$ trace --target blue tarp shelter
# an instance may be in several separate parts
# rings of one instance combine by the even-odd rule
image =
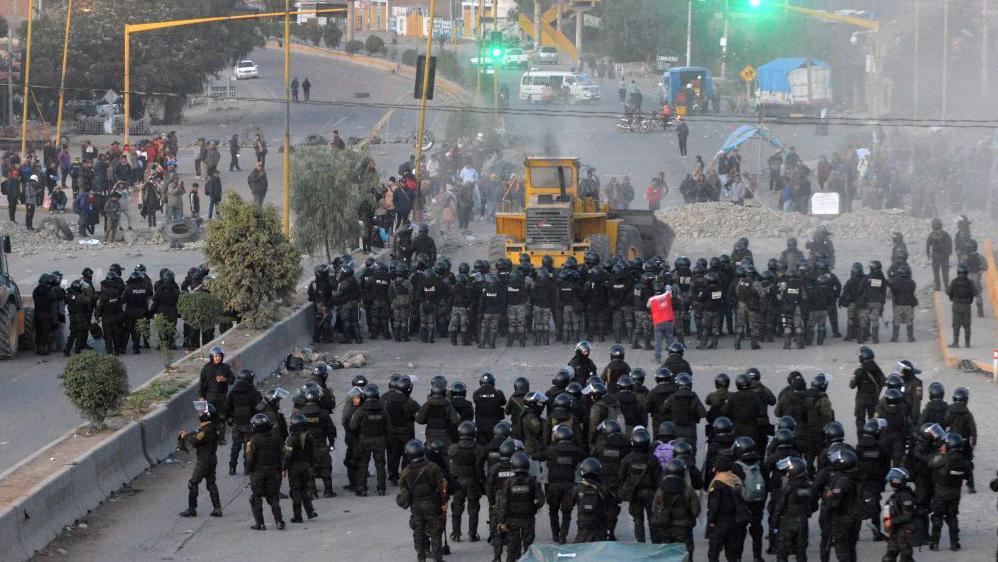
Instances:
[[[759,90],[767,92],[791,92],[791,86],[789,80],[789,74],[792,70],[810,65],[823,68],[830,66],[823,61],[817,59],[803,58],[779,58],[757,67],[757,81]]]
[[[755,125],[742,125],[729,135],[720,149],[721,152],[727,153],[737,148],[744,143],[751,139],[756,138],[767,142],[773,146],[782,149],[783,145],[781,141],[766,128]]]
[[[527,552],[517,562],[688,562],[690,558],[684,544],[652,544],[613,542],[595,542],[587,543],[556,545],[543,545],[533,544]]]

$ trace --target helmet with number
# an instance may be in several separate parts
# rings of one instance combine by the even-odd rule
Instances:
[[[623,430],[619,422],[615,420],[605,420],[598,425],[597,430],[599,432],[605,436],[617,433],[622,433]]]
[[[651,436],[647,429],[639,426],[632,431],[631,442],[632,447],[639,450],[645,450],[649,448],[651,444]]]
[[[755,440],[751,437],[745,436],[741,436],[736,438],[731,447],[731,451],[734,458],[736,460],[742,459],[747,454],[756,452],[756,445]]]
[[[944,443],[947,451],[963,451],[965,447],[966,441],[959,433],[951,431],[946,435]]]
[[[573,430],[569,425],[563,424],[559,424],[553,428],[551,439],[554,443],[571,440],[573,436]]]
[[[885,380],[885,387],[888,389],[894,389],[899,390],[903,392],[904,384],[903,378],[898,373],[891,373]]]
[[[842,447],[830,454],[828,460],[833,468],[840,472],[848,471],[854,469],[858,463],[858,459],[855,453],[852,450]]]
[[[714,379],[715,388],[719,389],[724,388],[726,389],[730,387],[730,376],[724,373],[719,373]]]
[[[873,418],[866,421],[860,431],[860,435],[863,435],[878,438],[881,433],[883,428],[886,424],[886,420],[879,418]]]
[[[902,488],[908,484],[910,480],[910,476],[906,469],[899,467],[893,467],[888,472],[885,478],[885,481],[891,488],[896,489]]]
[[[748,375],[743,373],[744,374],[738,374],[735,379],[736,388],[739,390],[749,390],[751,381]]]
[[[723,416],[718,416],[711,425],[716,435],[717,434],[730,434],[733,430],[733,424],[730,418]]]
[[[576,344],[575,348],[576,352],[580,353],[583,355],[588,357],[590,355],[592,348],[590,343],[586,340],[582,340]]]
[[[632,378],[628,375],[622,375],[617,381],[618,390],[623,391],[633,391],[634,387],[634,383]]]
[[[654,378],[656,383],[674,382],[674,375],[668,368],[664,367],[659,367],[656,371]]]
[[[794,417],[788,415],[784,415],[777,418],[776,423],[776,429],[788,429],[796,433],[797,423]]]
[[[460,423],[458,427],[458,436],[462,439],[473,439],[477,437],[477,426],[474,421],[466,420]]]
[[[297,430],[301,430],[305,429],[308,425],[307,418],[303,414],[299,413],[294,413],[289,419],[289,427],[292,431]]]
[[[945,395],[945,388],[943,384],[937,381],[931,383],[928,388],[929,396],[930,400],[942,400]]]
[[[792,446],[796,444],[796,437],[793,431],[784,427],[774,432],[773,441],[774,446],[778,447],[783,446]]]
[[[421,441],[413,439],[406,443],[404,450],[405,457],[410,461],[425,459],[426,453],[425,447]]]
[[[579,470],[581,478],[592,481],[600,481],[602,470],[602,466],[599,460],[595,458],[590,457],[583,460],[579,465]]]
[[[646,377],[646,373],[644,369],[640,368],[635,368],[631,370],[630,376],[635,386],[644,385]]]
[[[804,459],[794,456],[796,457],[788,457],[778,460],[776,465],[777,469],[784,474],[787,478],[796,479],[803,477],[807,474],[807,464]]]
[[[269,418],[265,414],[259,413],[253,416],[250,421],[250,424],[254,432],[258,434],[270,432],[272,428],[272,424]]]
[[[529,392],[530,388],[529,382],[526,378],[522,377],[518,377],[513,383],[514,393],[523,394]]]
[[[496,382],[495,376],[492,373],[486,372],[480,377],[479,382],[480,386],[487,386],[485,385],[495,386]]]
[[[686,373],[682,373],[676,377],[676,384],[681,388],[692,389],[692,379],[690,375]]]
[[[811,387],[815,389],[823,392],[827,390],[828,384],[828,380],[826,375],[822,373],[818,373],[812,380],[811,383]]]
[[[236,376],[236,380],[246,382],[252,384],[255,380],[255,373],[250,369],[243,368],[245,369],[240,369]]]
[[[823,429],[823,433],[826,444],[834,443],[843,441],[845,437],[845,433],[844,428],[840,422],[836,421],[831,421]]]
[[[859,350],[859,360],[862,364],[862,362],[871,361],[875,359],[875,355],[872,349],[866,346],[862,346]]]
[[[364,387],[364,396],[365,400],[372,399],[376,399],[380,398],[380,390],[378,386],[374,384],[370,384]]]
[[[496,424],[493,428],[493,437],[499,440],[500,444],[501,443],[512,434],[512,426],[510,422],[502,421]]]
[[[510,463],[515,474],[528,474],[530,467],[530,458],[524,451],[518,451],[511,456]]]
[[[466,397],[467,393],[467,387],[464,383],[459,381],[456,381],[450,385],[449,394],[452,397],[457,396],[462,397]]]
[[[552,380],[552,385],[560,389],[564,390],[571,381],[574,375],[574,372],[572,368],[568,366],[563,366],[558,371]]]
[[[668,442],[672,441],[676,438],[677,428],[674,422],[667,420],[658,425],[656,437],[659,440],[663,442]]]
[[[610,349],[610,360],[623,360],[625,356],[625,350],[623,346],[619,344],[614,344]]]
[[[402,392],[407,395],[411,395],[413,388],[412,378],[407,375],[403,375],[399,380],[398,385],[398,389]]]
[[[887,405],[898,405],[902,404],[904,399],[901,391],[893,388],[886,391],[884,395],[884,399]]]
[[[686,350],[686,346],[680,342],[675,342],[668,346],[668,352],[671,354],[676,354],[682,356]]]
[[[964,387],[959,387],[954,391],[952,399],[953,402],[965,404],[969,402],[970,392],[968,388]]]
[[[312,372],[313,376],[318,380],[325,384],[327,380],[329,372],[329,367],[324,363],[320,363],[313,367]]]
[[[368,380],[364,375],[358,374],[352,378],[351,383],[352,386],[362,388],[368,384]]]

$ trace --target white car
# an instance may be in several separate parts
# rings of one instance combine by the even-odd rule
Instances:
[[[258,78],[258,66],[251,60],[246,59],[238,62],[234,69],[234,75],[239,80],[243,79]]]
[[[505,67],[520,67],[526,69],[529,65],[529,57],[523,49],[519,48],[509,48],[503,61]]]
[[[552,46],[543,46],[535,51],[535,59],[540,63],[557,64],[559,60],[558,50]]]

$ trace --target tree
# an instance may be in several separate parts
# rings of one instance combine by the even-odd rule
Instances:
[[[226,310],[236,313],[244,322],[253,327],[263,327],[271,321],[277,305],[293,295],[302,271],[299,254],[283,234],[276,207],[270,205],[260,206],[244,202],[235,192],[228,192],[221,205],[221,219],[209,222],[205,237],[204,252],[212,272],[218,275],[208,283],[209,290],[220,297]]]
[[[165,104],[164,121],[177,122],[188,95],[201,93],[205,80],[226,71],[238,60],[264,43],[256,22],[249,20],[195,25],[137,33],[131,36],[131,88],[133,92],[161,92],[167,95],[158,96]],[[75,13],[69,39],[71,48],[66,80],[68,95],[92,100],[109,89],[123,90],[123,29],[125,24],[239,14],[246,11],[244,0],[202,0],[198,2],[150,2],[143,0],[89,0],[87,11],[79,10]],[[61,60],[65,23],[65,11],[51,10],[41,14],[33,24],[32,60],[37,62],[31,70],[32,83],[39,86],[31,91],[50,119],[54,120],[60,75],[60,65],[43,63]],[[133,116],[141,116],[144,104],[143,96],[132,94]],[[22,25],[21,38],[26,37]]]
[[[219,321],[224,311],[221,299],[209,292],[201,291],[182,293],[177,304],[178,312],[184,321],[199,332],[199,347],[204,345],[203,333],[207,332],[213,335],[215,326]]]
[[[322,35],[323,41],[326,47],[332,49],[338,49],[341,42],[343,34],[342,30],[334,23],[328,20],[322,31]]]
[[[376,35],[369,35],[365,42],[365,50],[372,55],[386,52],[385,41]]]
[[[6,18],[0,16],[0,37],[7,37],[10,31],[9,24]]]
[[[294,215],[293,236],[295,246],[302,251],[313,255],[321,251],[328,261],[346,244],[357,240],[359,233],[358,208],[363,201],[373,204],[373,194],[381,185],[376,175],[368,173],[357,175],[369,158],[366,153],[352,150],[331,151],[328,147],[308,147],[298,146],[293,154],[291,173],[292,179],[292,211]]]
[[[151,325],[151,329],[156,338],[157,344],[156,349],[163,353],[164,363],[164,368],[169,369],[172,364],[175,355],[177,330],[175,322],[163,314],[157,313],[153,318]]]
[[[622,62],[633,61],[653,62],[658,54],[668,52],[685,52],[686,20],[685,11],[680,12],[676,7],[676,3],[657,0],[616,0],[612,2],[602,2],[599,7],[603,25],[603,48],[615,59]]]
[[[65,393],[72,404],[80,410],[81,414],[89,420],[96,431],[104,428],[104,422],[111,413],[119,408],[129,392],[127,371],[121,360],[114,356],[90,351],[86,351],[69,359],[60,377]]]

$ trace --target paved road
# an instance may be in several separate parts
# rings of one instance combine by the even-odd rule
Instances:
[[[0,362],[0,423],[6,430],[0,440],[0,473],[36,450],[79,424],[82,420],[65,398],[57,377],[64,363],[61,354],[42,358],[30,353],[22,353],[16,359]],[[111,263],[118,262],[129,272],[138,263],[144,263],[153,277],[164,266],[181,275],[204,260],[199,250],[170,250],[160,246],[136,245],[40,252],[29,255],[10,255],[10,265],[23,292],[29,295],[40,274],[58,269],[70,280],[77,278],[84,267],[92,267],[100,280]],[[181,146],[191,145],[196,137],[218,138],[224,142],[234,131],[240,133],[251,124],[260,128],[270,143],[268,166],[271,188],[266,202],[280,206],[282,162],[278,150],[283,129],[283,106],[277,103],[242,101],[238,110],[206,112],[195,108],[188,117],[188,123],[179,129]],[[407,91],[408,81],[381,71],[372,70],[330,59],[297,54],[293,57],[294,71],[302,81],[307,74],[314,86],[314,100],[352,99],[353,91],[370,91],[372,103],[396,100],[400,91]],[[318,133],[329,137],[332,130],[338,127],[344,137],[365,135],[386,111],[380,108],[348,108],[337,106],[300,103],[292,106],[293,142],[299,142],[309,134]],[[260,67],[261,79],[238,82],[240,95],[252,98],[267,98],[279,95],[282,76],[281,56],[277,51],[261,49],[251,55]],[[133,389],[162,370],[162,360],[156,352],[124,356]],[[237,190],[244,198],[250,197],[245,179],[254,158],[252,149],[243,148],[243,172],[228,172],[228,151],[224,145],[221,172],[224,188]],[[188,146],[181,155],[181,167],[188,183],[194,181],[192,152]],[[407,116],[401,116],[396,130],[410,126]],[[133,217],[136,229],[145,226],[137,215]],[[23,214],[17,220],[23,225]]]
[[[373,561],[391,558],[411,559],[412,549],[406,514],[396,507],[392,498],[358,498],[348,495],[318,501],[319,518],[303,525],[292,525],[287,532],[252,533],[246,477],[219,476],[226,517],[184,520],[175,515],[184,507],[190,464],[167,464],[158,466],[134,483],[132,491],[105,505],[87,519],[87,529],[74,529],[55,541],[40,560],[62,559],[84,562],[113,562],[143,559],[198,561],[299,558],[331,555],[344,560]],[[361,347],[371,352],[372,365],[361,372],[383,386],[392,372],[415,373],[418,379],[414,396],[423,401],[429,378],[440,373],[474,387],[482,371],[495,372],[501,388],[509,390],[515,377],[527,375],[533,388],[546,389],[553,372],[571,357],[571,346],[497,348],[488,351],[438,344],[369,342]],[[834,340],[824,347],[782,352],[777,344],[767,344],[764,351],[732,351],[732,338],[723,338],[721,348],[714,352],[688,351],[695,375],[695,390],[702,396],[711,391],[713,375],[718,372],[736,373],[753,364],[761,369],[764,381],[775,391],[783,386],[786,372],[797,368],[810,377],[820,370],[833,375],[830,396],[852,440],[852,394],[847,382],[855,363],[856,345]],[[951,372],[939,363],[929,309],[917,313],[917,343],[882,344],[876,347],[879,363],[887,370],[899,359],[912,358],[925,372],[924,381],[942,380],[950,391],[958,385],[969,385],[974,395],[970,406],[977,411],[982,443],[993,443],[997,428],[994,420],[984,414],[985,402],[995,391],[983,378]],[[985,488],[998,457],[992,447],[981,446],[977,454],[979,495],[966,497],[961,505],[962,557],[971,560],[991,559],[994,551],[993,498]],[[688,255],[709,255],[730,248],[731,240],[679,241],[677,250]],[[491,553],[487,544],[452,544],[451,562],[487,560]],[[841,264],[870,257],[869,242],[841,241],[837,249]],[[751,245],[760,262],[782,249],[782,239],[754,239]],[[861,561],[881,558],[885,544],[871,542],[866,531],[858,548]],[[485,251],[481,245],[446,251],[455,261],[469,261]],[[630,365],[654,369],[650,351],[627,351]],[[332,383],[338,396],[343,398],[354,370],[334,375]],[[633,540],[631,518],[622,516],[616,533],[623,541]],[[552,540],[545,512],[538,515],[538,543]],[[334,464],[334,482],[338,489],[346,483],[339,449]],[[596,341],[594,356],[602,367],[611,343]],[[696,530],[698,556],[702,558],[706,548],[702,525]],[[919,560],[945,560],[947,555],[922,552]],[[816,557],[817,525],[812,521],[811,554]],[[484,237],[487,225],[476,223],[473,229]],[[220,451],[220,473],[224,472],[226,451]],[[278,383],[289,388],[301,382],[285,379]],[[916,271],[916,280],[925,279],[925,270]],[[291,507],[284,501],[285,514]]]

